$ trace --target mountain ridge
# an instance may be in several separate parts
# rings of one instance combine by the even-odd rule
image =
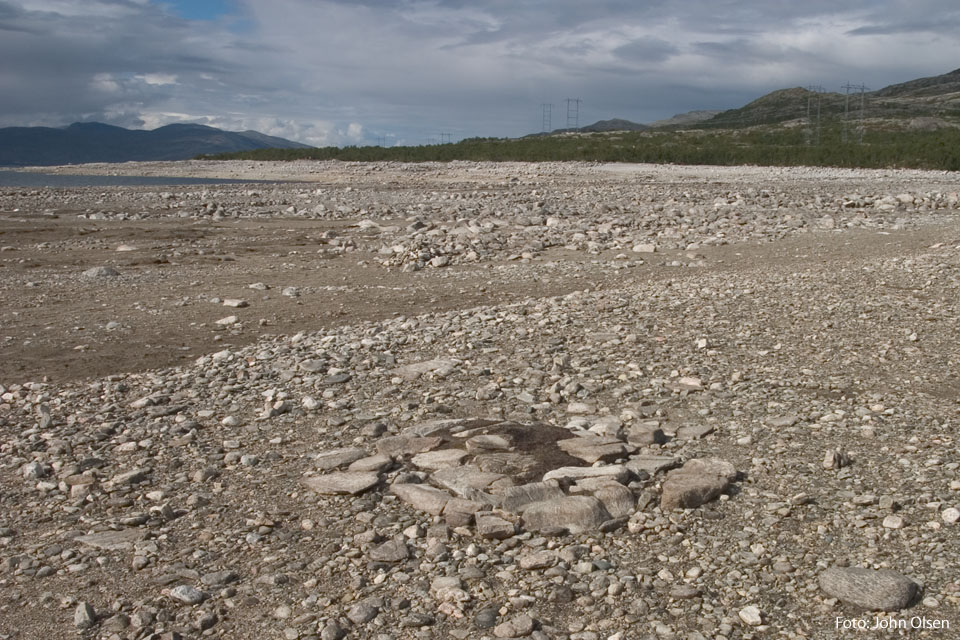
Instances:
[[[156,161],[185,160],[201,155],[274,148],[305,149],[313,148],[308,145],[254,131],[234,132],[195,123],[174,123],[150,130],[134,130],[98,122],[77,122],[61,128],[45,127],[12,127],[0,128],[0,166],[42,166],[99,162]]]

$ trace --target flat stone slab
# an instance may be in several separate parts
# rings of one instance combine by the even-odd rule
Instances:
[[[392,458],[383,454],[377,454],[372,456],[361,458],[351,463],[348,467],[348,471],[355,472],[381,472],[385,471],[391,467],[393,463]]]
[[[819,576],[819,585],[825,593],[846,603],[868,610],[896,611],[907,607],[916,599],[921,587],[908,577],[891,570],[876,570],[854,567],[834,567],[828,569]]]
[[[369,453],[364,449],[356,447],[347,447],[324,452],[317,455],[315,462],[318,469],[325,471],[331,470],[348,465],[358,460],[369,456]]]
[[[700,424],[698,425],[683,425],[676,430],[676,438],[684,440],[694,440],[699,439],[714,432],[715,428],[713,425]]]
[[[443,508],[442,515],[446,520],[448,525],[452,527],[465,526],[469,526],[474,520],[475,514],[483,510],[489,510],[489,506],[476,501],[463,498],[453,497],[448,500]]]
[[[607,511],[614,519],[632,514],[636,504],[636,500],[632,491],[625,486],[609,478],[589,478],[578,482],[577,486],[589,492],[602,503]]]
[[[333,472],[323,475],[306,478],[303,482],[308,488],[322,495],[355,495],[371,489],[379,483],[379,475],[374,472]]]
[[[505,451],[510,449],[512,443],[510,439],[502,435],[486,434],[482,434],[471,437],[465,441],[465,445],[468,451]]]
[[[715,498],[728,489],[732,481],[736,479],[737,473],[734,467],[725,460],[712,459],[694,459],[689,461],[681,468],[669,472],[662,486],[661,509],[665,511],[686,508],[695,508]]]
[[[634,451],[634,447],[614,438],[588,435],[557,441],[557,447],[568,454],[591,464],[599,461],[608,462],[621,458]]]
[[[441,432],[446,432],[452,435],[457,435],[498,424],[502,421],[480,418],[439,418],[418,423],[404,430],[403,435],[413,435],[425,437]]]
[[[557,553],[552,550],[542,550],[522,555],[518,559],[518,564],[521,569],[526,570],[539,570],[549,568],[556,564],[558,560]]]
[[[455,371],[458,363],[452,360],[438,358],[436,359],[404,365],[393,370],[393,373],[408,381],[414,381],[427,373],[443,377],[449,375]]]
[[[654,456],[634,455],[623,465],[631,471],[637,474],[642,471],[652,476],[662,471],[666,471],[680,466],[681,462],[679,458],[668,456]]]
[[[429,451],[438,447],[442,444],[442,439],[438,437],[424,437],[409,435],[399,435],[397,436],[390,436],[379,439],[376,443],[377,451],[382,454],[395,457],[400,456],[417,454],[423,452]]]
[[[76,537],[74,540],[86,545],[96,548],[106,550],[124,550],[133,549],[135,542],[143,538],[144,532],[138,529],[127,529],[119,531],[105,531]]]
[[[500,506],[503,510],[518,513],[526,506],[537,502],[541,502],[564,497],[564,493],[556,482],[538,482],[500,489],[497,493],[501,501]]]
[[[435,471],[446,468],[459,466],[462,460],[469,455],[466,451],[458,449],[444,449],[417,454],[412,460],[412,464],[421,469],[431,471]]]
[[[443,468],[431,474],[430,481],[462,497],[470,497],[474,491],[486,491],[490,485],[505,478],[502,474],[487,472],[470,465]]]
[[[397,496],[402,501],[417,509],[433,515],[441,515],[446,504],[452,497],[448,492],[436,488],[423,485],[402,483],[391,485],[390,492]]]
[[[667,440],[665,435],[657,420],[633,425],[627,430],[626,437],[628,443],[638,446],[647,446],[655,444],[664,444]]]
[[[538,462],[534,456],[513,452],[495,452],[479,454],[473,460],[474,465],[487,472],[499,473],[507,476],[516,477],[522,476],[528,473],[537,466]]]
[[[629,480],[630,472],[624,465],[606,465],[597,467],[561,467],[548,472],[542,477],[543,481],[564,479],[576,481],[584,478],[603,477],[607,477],[612,478],[624,484]]]
[[[565,497],[531,504],[524,509],[522,515],[524,526],[528,529],[536,531],[550,529],[565,529],[574,534],[595,530],[604,522],[612,518],[597,498],[590,496],[567,496]]]
[[[384,543],[379,546],[372,549],[367,553],[367,559],[376,562],[384,562],[391,563],[400,562],[409,558],[409,549],[403,541],[398,539],[394,539]]]
[[[513,523],[494,515],[481,515],[476,517],[476,522],[477,534],[484,538],[502,540],[513,536],[516,532],[516,528]]]

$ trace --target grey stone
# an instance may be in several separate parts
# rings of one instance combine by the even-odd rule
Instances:
[[[542,502],[535,503],[525,508],[522,514],[523,522],[528,529],[537,530],[560,528],[567,530],[574,534],[594,530],[611,517],[598,499],[591,496],[569,496]]]
[[[919,594],[920,586],[908,577],[891,570],[876,570],[854,567],[833,567],[823,572],[819,577],[819,584],[822,590],[831,596],[849,604],[868,610],[896,611],[908,607]]]
[[[176,600],[190,605],[194,605],[204,601],[208,597],[207,594],[189,585],[179,585],[169,590],[169,596]]]
[[[627,444],[615,438],[603,437],[592,435],[586,435],[559,441],[557,447],[574,457],[579,458],[590,464],[600,461],[607,462],[626,457],[630,453],[634,451],[635,447]]]
[[[371,472],[333,472],[323,475],[306,478],[303,482],[308,488],[322,495],[341,495],[345,494],[354,495],[367,491],[377,485],[379,481],[378,473]]]
[[[838,449],[830,449],[825,452],[824,458],[822,464],[823,468],[828,470],[835,469],[840,469],[849,466],[852,462],[851,458],[845,453]]]
[[[669,456],[661,456],[633,455],[624,465],[632,472],[638,475],[642,472],[653,476],[659,472],[669,470],[678,467],[681,463],[680,459]]]
[[[376,442],[376,447],[378,452],[389,456],[398,456],[411,455],[427,451],[434,449],[442,444],[441,438],[437,437],[424,437],[408,435],[401,435],[382,438]]]
[[[676,430],[676,438],[684,440],[696,440],[712,433],[715,429],[714,425],[700,424],[698,425],[683,425]]]
[[[493,632],[496,637],[501,638],[516,638],[528,636],[533,632],[535,624],[534,620],[528,614],[520,614],[503,623],[494,627]]]
[[[477,533],[480,537],[490,539],[505,539],[513,536],[516,532],[516,527],[513,523],[494,515],[482,515],[476,517],[476,525]]]
[[[379,599],[368,599],[357,603],[351,607],[347,613],[347,618],[355,624],[363,624],[372,620],[380,613],[380,606]]]
[[[457,363],[451,360],[445,359],[434,359],[432,360],[413,363],[399,367],[392,372],[407,381],[413,381],[425,374],[431,374],[443,377],[453,372],[456,368]]]
[[[322,628],[320,635],[320,640],[341,640],[346,637],[346,632],[335,620],[331,620]]]
[[[21,468],[22,477],[27,480],[35,480],[44,478],[50,474],[50,468],[43,464],[38,462],[32,462],[23,465]]]
[[[466,451],[457,449],[443,449],[445,450],[430,451],[418,454],[414,456],[411,462],[417,467],[425,470],[434,471],[450,467],[458,466],[463,459],[469,455]]]
[[[88,629],[94,626],[97,621],[96,613],[92,606],[86,602],[80,602],[75,609],[74,614],[74,626],[78,629]]]
[[[646,446],[656,444],[664,444],[667,440],[665,435],[660,427],[658,422],[646,422],[631,426],[627,431],[626,438],[628,443],[638,446]]]
[[[108,485],[112,487],[137,484],[145,481],[148,477],[150,473],[150,470],[145,468],[137,468],[132,470],[118,474],[109,480]]]
[[[111,267],[99,266],[101,267],[95,267],[85,270],[82,275],[87,278],[93,279],[114,278],[120,276],[120,273],[115,269]]]
[[[441,515],[446,504],[452,497],[449,493],[432,487],[421,485],[404,483],[391,485],[390,492],[398,496],[400,500],[419,510],[435,515]]]
[[[369,453],[364,449],[356,447],[349,447],[328,451],[317,455],[315,462],[318,469],[326,471],[348,465],[358,460],[368,457]]]
[[[238,580],[238,576],[234,571],[226,570],[220,571],[207,573],[201,576],[201,583],[207,586],[222,586]]]
[[[465,445],[468,451],[488,451],[499,450],[504,451],[509,450],[512,445],[510,439],[502,435],[486,434],[481,434],[470,438],[466,440]]]
[[[592,478],[579,481],[576,485],[588,491],[601,502],[613,519],[632,514],[636,502],[632,491],[623,485],[609,478]]]
[[[144,537],[144,532],[137,529],[126,529],[119,531],[108,531],[85,535],[74,538],[78,542],[96,548],[106,550],[128,550],[133,548],[135,542]]]
[[[495,626],[499,617],[499,607],[495,606],[488,606],[477,613],[474,618],[474,626],[479,629],[489,629]]]
[[[430,475],[430,480],[460,496],[469,498],[473,492],[486,490],[489,486],[505,477],[501,474],[486,472],[469,465],[453,467],[448,467],[437,471]]]
[[[557,561],[557,557],[556,552],[548,550],[543,550],[531,553],[518,557],[518,564],[522,570],[534,570],[545,569],[553,566]]]
[[[476,513],[488,507],[480,502],[461,498],[452,497],[444,506],[442,514],[448,524],[453,527],[464,526],[469,526],[473,521]]]
[[[736,470],[730,463],[717,459],[694,459],[689,461],[680,469],[670,471],[662,486],[661,507],[664,511],[683,508],[695,508],[715,498],[728,489],[731,483],[737,476]]]
[[[383,454],[378,454],[356,460],[349,465],[347,470],[351,472],[376,472],[378,473],[386,471],[393,465],[393,461],[390,457]]]
[[[630,471],[623,465],[606,465],[595,467],[561,467],[548,472],[542,477],[543,481],[554,480],[569,480],[578,481],[585,478],[608,477],[624,484],[629,481]]]
[[[405,542],[401,539],[395,538],[384,543],[379,546],[372,549],[367,553],[367,558],[372,561],[393,563],[400,562],[409,558],[409,550]]]
[[[497,494],[500,499],[500,507],[507,511],[518,513],[526,506],[530,504],[563,497],[564,493],[556,482],[537,482],[512,487],[508,487],[498,490]]]

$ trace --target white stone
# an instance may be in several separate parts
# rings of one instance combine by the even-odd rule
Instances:
[[[757,626],[761,625],[763,621],[761,612],[757,606],[751,605],[739,611],[739,616],[744,623],[750,626]]]

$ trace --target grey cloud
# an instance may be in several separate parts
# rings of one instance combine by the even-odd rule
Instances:
[[[866,36],[908,34],[940,33],[956,35],[960,29],[960,14],[940,16],[934,20],[886,23],[868,25],[847,31],[846,35],[859,36]]]
[[[415,143],[441,130],[461,135],[521,135],[540,129],[540,103],[582,97],[581,123],[614,116],[648,122],[686,110],[738,106],[776,88],[817,83],[828,85],[858,78],[877,86],[950,70],[960,55],[955,0],[918,0],[910,5],[892,0],[761,2],[750,0],[484,0],[236,0],[234,18],[198,24],[166,13],[159,1],[91,0],[69,4],[72,16],[37,9],[57,5],[48,0],[0,0],[0,59],[18,61],[0,72],[0,124],[65,124],[75,119],[101,118],[116,124],[148,126],[179,118],[241,128],[264,127],[279,135],[301,135],[316,143],[356,142],[360,126],[372,138],[389,134]],[[910,44],[902,33],[938,32],[937,43]],[[143,74],[177,76],[176,84],[146,84]]]
[[[622,45],[613,50],[615,54],[626,61],[661,62],[680,52],[678,47],[664,40],[653,37],[648,37],[635,40],[626,45]]]

